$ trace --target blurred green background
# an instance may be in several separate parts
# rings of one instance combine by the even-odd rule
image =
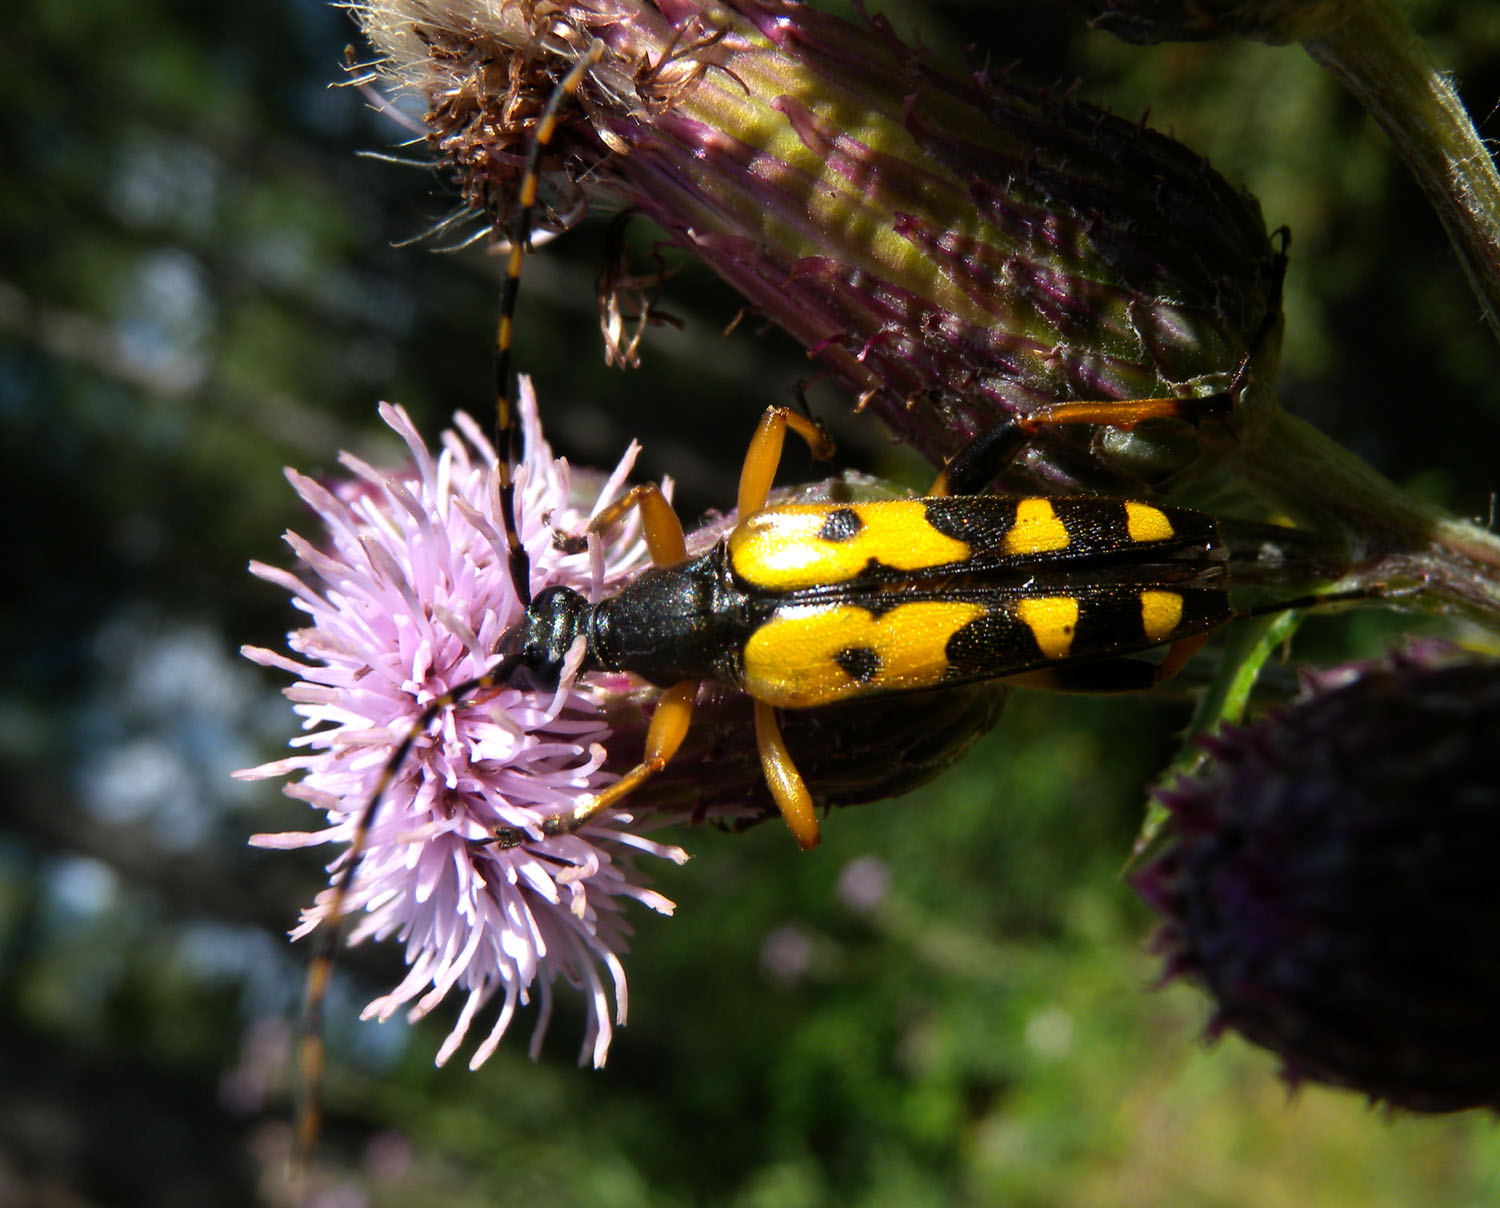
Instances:
[[[302,965],[282,936],[320,880],[317,856],[250,851],[248,833],[309,826],[306,808],[227,774],[276,756],[295,727],[276,678],[237,658],[241,642],[278,647],[295,618],[281,594],[244,573],[251,557],[283,564],[282,529],[310,529],[280,471],[328,472],[342,447],[389,465],[399,456],[374,415],[378,398],[404,402],[431,437],[458,406],[486,414],[499,263],[421,235],[454,204],[436,173],[359,157],[362,151],[421,157],[354,89],[332,88],[354,30],[346,14],[315,0],[215,6],[181,0],[23,0],[0,43],[0,441],[12,586],[3,595],[0,737],[0,1205],[280,1205],[288,1109],[285,1047]],[[581,1014],[565,998],[539,1064],[524,1058],[527,1019],[481,1073],[430,1065],[445,1026],[357,1025],[357,1008],[392,975],[393,952],[364,952],[342,966],[331,1012],[330,1117],[311,1186],[317,1204],[898,1205],[1475,1205],[1500,1201],[1500,1143],[1489,1117],[1391,1118],[1346,1094],[1281,1088],[1272,1059],[1233,1040],[1204,1048],[1205,1001],[1182,986],[1154,993],[1148,917],[1119,877],[1150,779],[1170,757],[1184,702],[1068,700],[1018,693],[999,729],[956,770],[909,799],[836,813],[815,856],[798,855],[782,828],[681,834],[695,859],[656,880],[680,908],[670,922],[642,912],[630,969],[632,1014],[603,1073],[574,1068]],[[1500,359],[1431,213],[1372,123],[1294,47],[1125,47],[1091,31],[1063,5],[976,2],[879,7],[957,65],[986,54],[1038,85],[1083,78],[1082,95],[1170,130],[1261,197],[1269,224],[1293,227],[1284,400],[1390,474],[1467,516],[1489,513],[1500,437]],[[754,417],[810,370],[797,348],[751,323],[720,337],[739,304],[701,270],[678,275],[666,301],[687,327],[653,333],[637,374],[603,368],[591,306],[604,225],[597,216],[529,262],[517,344],[559,449],[585,464],[612,464],[631,436],[646,441],[644,473],[676,475],[688,515],[726,501]],[[1403,4],[1458,80],[1485,134],[1500,96],[1500,8],[1486,0]],[[898,473],[899,450],[858,420],[837,425],[844,463]],[[1329,657],[1379,638],[1381,624],[1358,617],[1313,622],[1310,647]],[[885,874],[889,888],[873,911],[849,906],[840,877]],[[842,416],[847,402],[815,389],[815,407]]]

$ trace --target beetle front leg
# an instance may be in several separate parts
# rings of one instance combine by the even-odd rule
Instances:
[[[764,508],[782,456],[786,432],[789,427],[806,441],[816,461],[830,460],[834,452],[834,444],[821,424],[784,406],[771,406],[764,413],[752,438],[742,469],[737,500],[737,513],[740,523]]]
[[[591,534],[602,533],[617,522],[633,508],[640,512],[643,533],[653,564],[659,567],[677,565],[686,560],[685,539],[680,519],[655,482],[635,486],[621,498],[603,509],[590,520],[586,531]]]
[[[575,831],[603,812],[613,808],[648,779],[664,770],[683,742],[690,726],[699,685],[697,681],[683,681],[661,695],[648,727],[645,755],[640,763],[600,792],[582,797],[571,811],[545,817],[537,827],[545,839]],[[504,827],[496,830],[488,841],[501,848],[518,847],[533,838],[526,828]]]

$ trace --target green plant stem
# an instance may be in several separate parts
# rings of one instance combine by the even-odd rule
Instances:
[[[1182,749],[1159,783],[1166,787],[1195,774],[1207,757],[1204,749],[1192,740],[1193,736],[1214,732],[1220,725],[1242,723],[1261,670],[1276,653],[1286,648],[1305,614],[1295,611],[1259,618],[1236,627],[1228,639],[1217,675],[1198,698]],[[1147,811],[1129,859],[1132,864],[1139,860],[1162,833],[1172,814],[1156,795],[1148,799]]]
[[[1459,612],[1492,631],[1500,632],[1500,539],[1488,531],[1407,494],[1347,450],[1299,418],[1275,408],[1251,442],[1242,447],[1235,469],[1263,500],[1285,511],[1300,524],[1341,541],[1347,560],[1342,587],[1411,592],[1411,606],[1435,613]]]
[[[1318,23],[1317,31],[1302,40],[1307,53],[1336,76],[1379,121],[1426,193],[1448,233],[1493,332],[1500,340],[1500,177],[1449,77],[1437,67],[1426,46],[1388,0],[1360,0],[1332,8],[1337,19]]]

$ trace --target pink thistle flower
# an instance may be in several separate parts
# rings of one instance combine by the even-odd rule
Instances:
[[[626,1021],[626,978],[620,958],[632,930],[621,914],[627,899],[669,915],[674,904],[643,884],[630,858],[640,852],[682,863],[686,853],[630,832],[631,814],[616,812],[567,835],[503,850],[486,842],[498,827],[526,828],[614,779],[604,768],[610,731],[599,710],[608,684],[576,682],[569,671],[554,694],[508,685],[438,717],[418,738],[380,804],[347,898],[351,942],[399,936],[410,971],[398,986],[367,1004],[362,1017],[388,1018],[402,1007],[419,1019],[457,988],[464,998],[459,1018],[436,1056],[441,1065],[460,1047],[477,1012],[499,996],[498,1015],[469,1062],[475,1069],[493,1053],[519,1007],[538,997],[533,1057],[546,1029],[557,977],[583,991],[590,1005],[580,1060],[603,1065],[615,1025]],[[474,420],[460,413],[435,459],[401,408],[383,405],[380,416],[408,445],[415,468],[387,475],[344,453],[351,480],[329,489],[289,469],[291,485],[327,526],[322,546],[289,533],[286,540],[308,569],[301,575],[256,563],[251,572],[288,590],[313,623],[288,635],[294,657],[247,646],[245,657],[299,677],[286,693],[305,722],[298,754],[238,773],[243,780],[299,775],[284,791],[327,813],[324,830],[253,836],[256,846],[283,849],[348,842],[384,766],[430,702],[491,666],[499,639],[524,613],[508,574],[493,449]],[[522,381],[519,402],[526,454],[515,475],[518,528],[532,560],[534,590],[561,583],[595,597],[650,560],[633,517],[606,551],[595,537],[582,554],[559,551],[552,533],[582,531],[588,516],[570,501],[571,471],[545,444],[530,383]],[[330,888],[303,912],[294,940],[332,921]],[[634,445],[599,491],[600,504],[617,496],[636,455]],[[335,877],[349,856],[345,851],[328,865]]]

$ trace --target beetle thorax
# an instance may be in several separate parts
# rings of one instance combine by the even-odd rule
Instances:
[[[559,681],[567,655],[586,628],[591,609],[589,602],[578,592],[568,587],[554,586],[544,590],[535,597],[520,625],[520,658],[542,687],[555,688]],[[586,657],[584,669],[589,669]]]

